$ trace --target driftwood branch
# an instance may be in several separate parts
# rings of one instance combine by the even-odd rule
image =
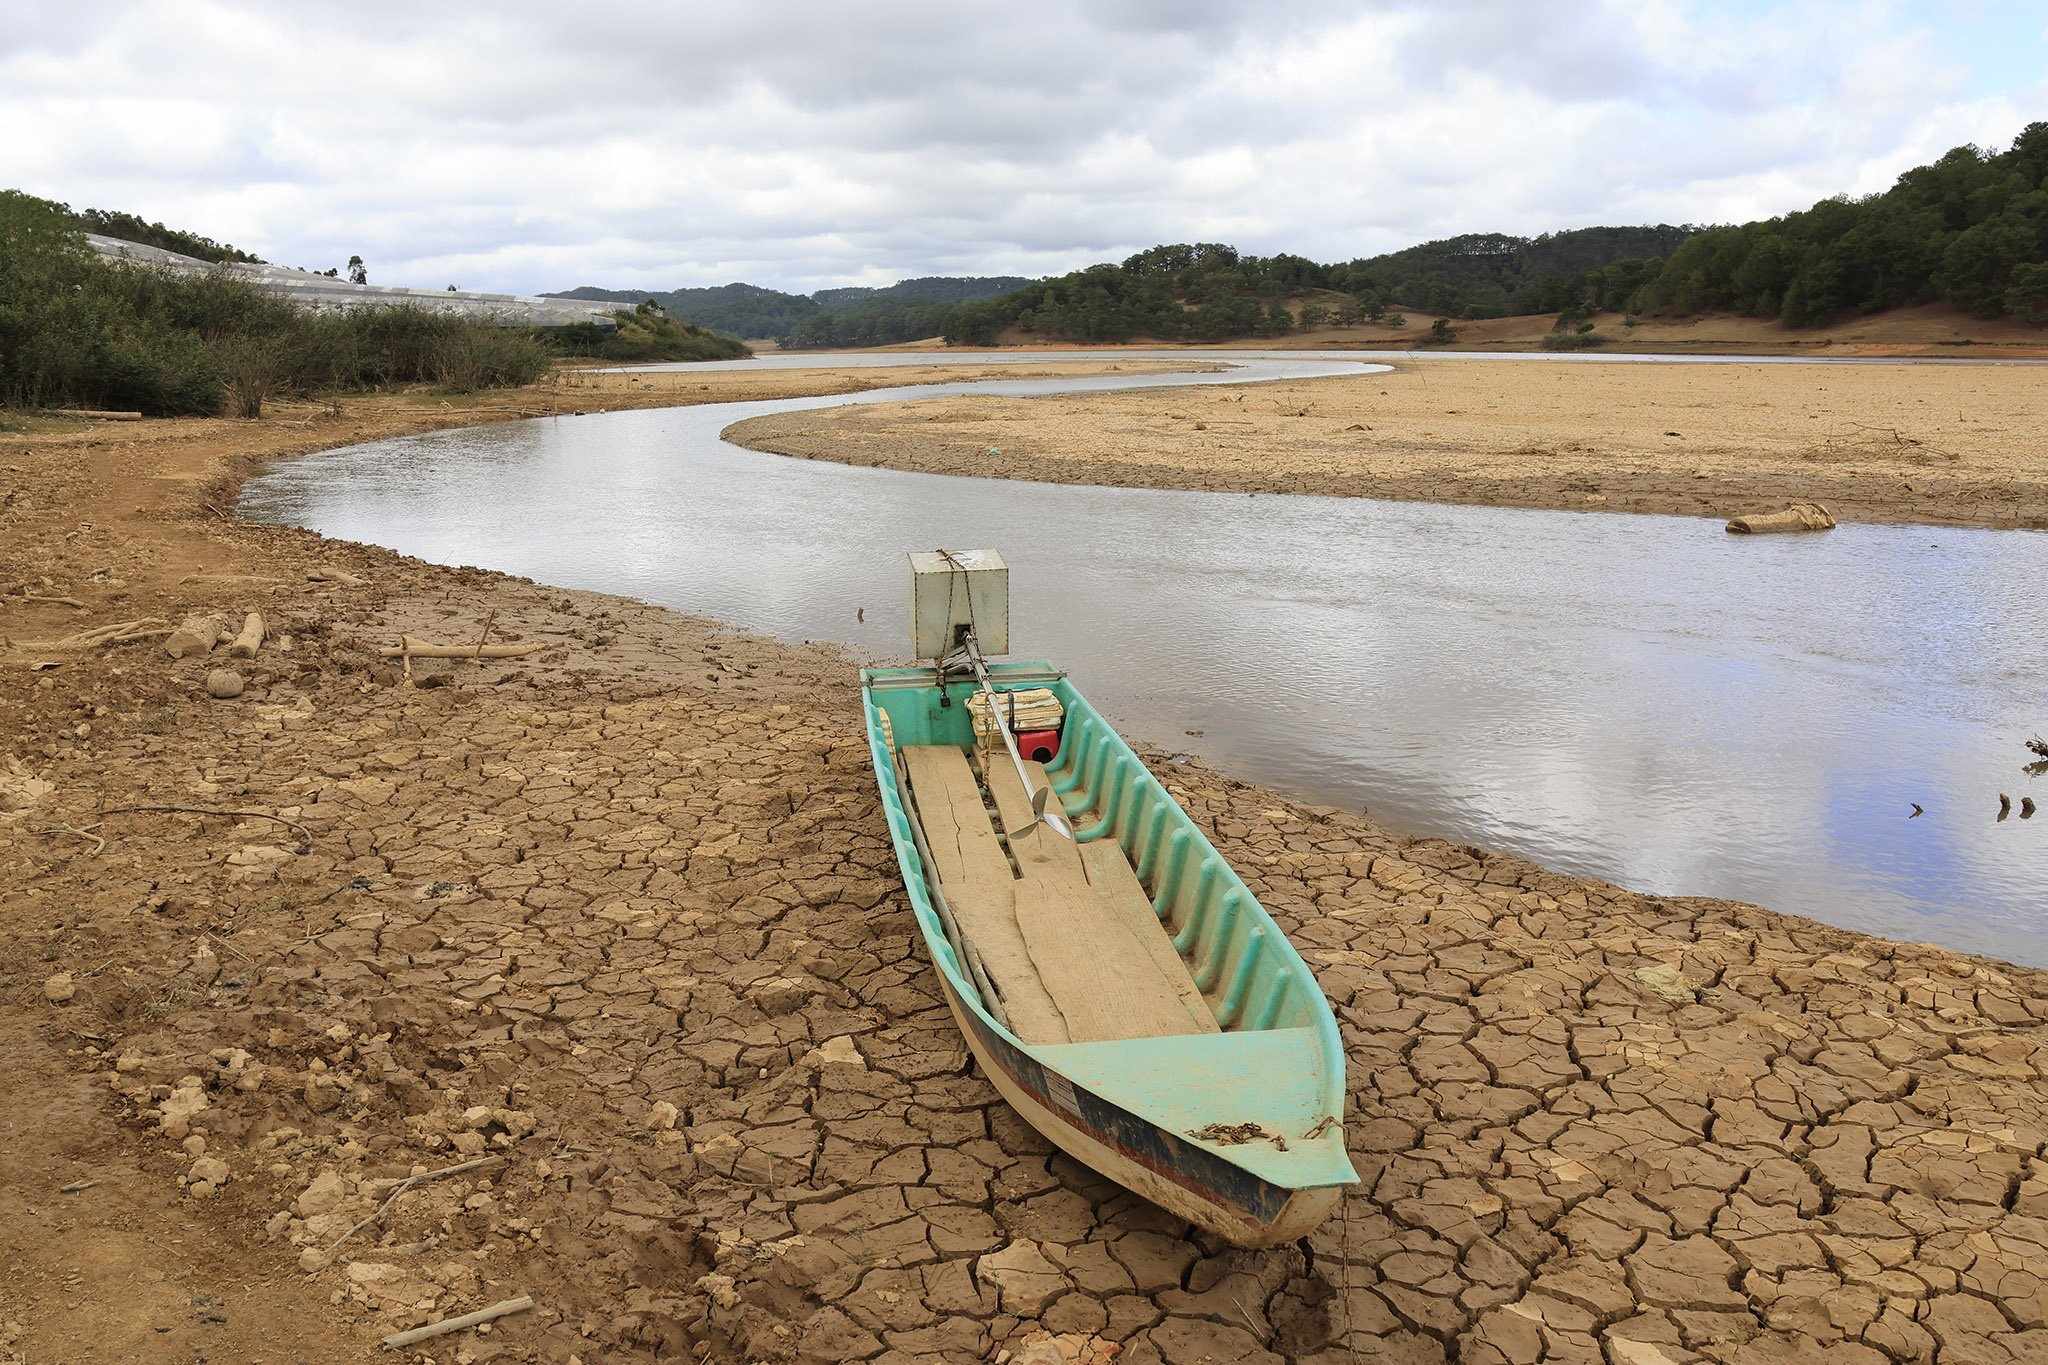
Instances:
[[[383,1347],[395,1349],[485,1323],[504,1316],[529,1310],[534,1307],[534,1300],[529,1296],[522,1295],[518,1298],[500,1302],[475,1312],[384,1337],[380,1340]]]
[[[106,421],[141,421],[144,415],[139,411],[116,410],[68,409],[50,409],[51,414],[56,416]]]
[[[343,1233],[327,1250],[330,1255],[364,1227],[381,1220],[399,1197],[414,1186],[475,1169],[501,1161],[502,1156],[492,1155],[471,1160],[438,1170],[414,1175],[401,1180],[376,1210]]]
[[[328,566],[309,571],[305,575],[307,581],[318,583],[330,583],[352,587],[365,585],[368,580],[338,568]]]
[[[77,599],[65,596],[48,596],[32,594],[24,594],[18,599],[29,602],[41,602],[62,605],[81,610],[85,608],[85,603]]]
[[[544,642],[535,641],[516,644],[487,645],[480,642],[473,644],[445,644],[416,640],[409,636],[401,636],[400,644],[380,647],[379,654],[385,658],[478,659],[500,659],[520,657],[539,652],[548,647]]]
[[[37,832],[48,835],[65,835],[94,841],[96,846],[93,852],[95,856],[103,852],[106,844],[105,838],[89,829],[80,829],[66,824],[40,828]]]
[[[52,649],[86,649],[104,645],[124,643],[171,634],[171,630],[160,618],[150,617],[114,623],[80,632],[52,641],[20,641],[23,646]]]

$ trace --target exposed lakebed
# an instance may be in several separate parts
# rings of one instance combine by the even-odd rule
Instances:
[[[246,485],[242,512],[416,555],[637,597],[791,639],[828,640],[891,659],[906,647],[904,551],[940,544],[998,546],[1012,564],[1015,649],[1059,662],[1126,733],[1331,804],[1367,807],[1390,825],[1500,848],[1647,891],[1732,897],[1850,927],[2037,963],[2048,962],[2048,818],[1995,820],[1999,791],[2048,799],[2048,780],[2025,776],[2022,740],[2047,724],[2038,671],[2038,586],[2048,568],[2048,535],[1947,528],[1848,525],[1826,535],[1749,540],[1687,518],[1034,484],[913,474],[754,454],[718,440],[726,425],[771,412],[968,392],[1015,395],[1358,373],[1356,359],[1173,351],[1241,366],[1232,372],[926,386],[831,397],[631,411],[467,429],[350,447],[284,462]],[[804,356],[776,364],[844,364],[851,358]],[[860,358],[931,364],[933,355]]]

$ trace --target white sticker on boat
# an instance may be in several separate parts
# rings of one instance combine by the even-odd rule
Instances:
[[[1079,1116],[1078,1100],[1071,1082],[1064,1076],[1052,1071],[1045,1071],[1047,1094],[1052,1103],[1072,1114]]]

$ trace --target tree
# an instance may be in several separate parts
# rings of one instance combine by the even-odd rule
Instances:
[[[2006,310],[2022,320],[2038,326],[2048,326],[2048,263],[2036,263],[2016,266],[2012,272],[2004,300]]]
[[[1437,317],[1432,324],[1430,332],[1430,339],[1432,343],[1441,344],[1448,344],[1456,340],[1456,330],[1451,325],[1448,319],[1441,317]]]
[[[359,285],[367,284],[367,273],[363,258],[359,255],[351,255],[347,264],[348,277],[351,283]]]
[[[2002,216],[1977,224],[1958,235],[1943,254],[1936,281],[1952,303],[1980,316],[1997,316],[2003,309],[2010,273],[2030,255],[2038,252],[2030,225],[2015,217]]]
[[[1269,335],[1285,335],[1294,329],[1294,318],[1282,300],[1276,298],[1270,305],[1266,316],[1265,329]]]
[[[1318,302],[1311,302],[1304,305],[1301,314],[1300,323],[1302,331],[1313,331],[1319,329],[1329,320],[1330,314],[1328,308]]]

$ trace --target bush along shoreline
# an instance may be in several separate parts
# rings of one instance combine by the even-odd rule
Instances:
[[[622,313],[616,333],[592,325],[551,330],[507,327],[404,303],[322,313],[304,311],[224,269],[202,274],[103,259],[91,250],[64,206],[14,191],[0,191],[0,407],[82,407],[139,411],[150,416],[219,415],[257,417],[269,397],[431,384],[455,393],[526,384],[543,376],[560,355],[622,360],[703,359],[750,354],[742,344],[672,320],[649,306]]]

